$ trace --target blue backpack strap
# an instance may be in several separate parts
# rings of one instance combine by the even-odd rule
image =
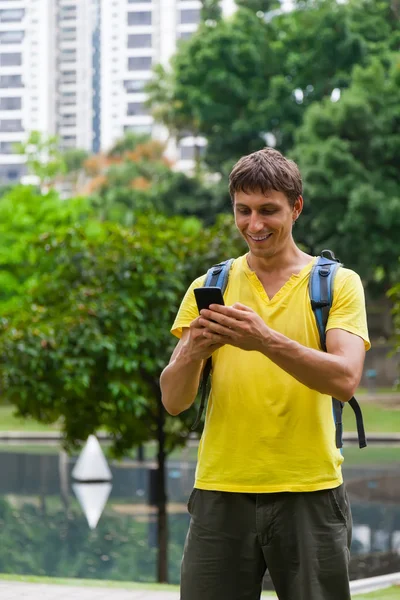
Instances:
[[[231,267],[235,259],[229,259],[211,267],[207,272],[204,284],[204,287],[219,287],[224,295],[227,286]],[[201,385],[201,401],[196,420],[191,429],[195,430],[200,423],[206,402],[207,390],[207,385],[212,368],[212,360],[210,356],[207,360],[203,370]]]
[[[317,260],[311,271],[309,282],[309,293],[311,302],[311,306],[314,313],[320,338],[321,347],[326,353],[326,328],[329,316],[329,312],[333,301],[333,290],[334,278],[338,268],[342,265],[335,257],[332,251],[328,250],[323,250]],[[344,403],[332,397],[333,412],[336,431],[336,445],[339,449],[343,447],[342,435],[343,433],[342,414]],[[361,449],[367,445],[361,409],[356,399],[354,397],[348,402],[355,413],[356,418],[359,443]]]

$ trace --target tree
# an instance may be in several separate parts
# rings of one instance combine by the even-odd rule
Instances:
[[[394,328],[393,343],[394,341],[393,353],[400,354],[400,282],[400,277],[398,277],[397,281],[389,291],[388,296],[393,303],[393,322]],[[397,271],[400,275],[400,257],[399,255],[396,267],[397,267]],[[397,381],[397,388],[400,389],[400,372]]]
[[[90,197],[92,203],[101,219],[116,221],[129,226],[135,221],[136,215],[145,211],[154,210],[169,216],[177,215],[198,217],[207,225],[213,224],[218,213],[230,211],[228,195],[220,192],[220,187],[200,176],[191,176],[172,169],[170,163],[164,156],[164,146],[159,142],[134,138],[129,138],[127,142],[123,140],[119,141],[107,157],[103,155],[91,157],[86,163],[87,172],[94,176],[84,190]]]
[[[268,13],[270,11],[279,8],[280,4],[279,0],[236,0],[237,7],[241,7],[246,8],[254,12]]]
[[[216,22],[221,18],[222,14],[221,4],[221,0],[201,0],[202,5],[201,12],[201,19],[204,21],[212,21]]]
[[[298,238],[314,253],[325,247],[332,247],[343,261],[357,270],[368,285],[371,292],[384,292],[396,281],[399,274],[397,259],[400,254],[399,232],[400,228],[400,179],[398,167],[398,158],[400,150],[400,122],[398,116],[398,92],[400,81],[399,61],[400,55],[395,54],[389,66],[377,59],[367,68],[355,67],[351,88],[343,92],[338,102],[325,100],[310,107],[297,137],[298,143],[292,156],[297,159],[305,180],[306,209],[298,224]]]
[[[45,192],[53,185],[56,177],[64,173],[66,169],[64,160],[58,148],[58,139],[54,136],[45,137],[38,131],[32,131],[29,136],[27,141],[24,143],[17,144],[17,151],[26,157],[27,166],[31,173],[37,177],[41,188]]]
[[[254,109],[264,97],[274,58],[269,51],[264,22],[249,10],[237,10],[231,21],[221,20],[211,27],[203,23],[191,39],[181,46],[172,61],[172,72],[167,74],[159,72],[149,91],[149,102],[154,110],[155,118],[170,126],[180,135],[185,131],[207,137],[206,163],[219,172],[224,161],[230,160],[249,148],[260,149],[265,143],[259,133],[264,130],[260,122],[260,114]]]
[[[0,306],[2,311],[6,310],[7,304],[18,304],[24,296],[24,287],[28,281],[37,276],[34,268],[35,252],[32,242],[42,233],[55,228],[69,227],[78,222],[85,220],[90,210],[88,201],[82,198],[71,199],[67,202],[62,201],[54,190],[42,195],[34,187],[17,185],[0,198]]]
[[[367,66],[371,56],[384,55],[398,45],[399,37],[389,0],[353,0],[348,3],[339,3],[328,0],[301,1],[292,12],[267,16],[269,10],[275,4],[258,0],[243,0],[234,16],[227,20],[221,19],[212,26],[203,23],[191,39],[180,46],[171,63],[171,71],[159,70],[149,89],[149,102],[155,117],[179,135],[186,130],[205,137],[208,141],[204,160],[213,171],[221,173],[242,155],[261,148],[272,139],[282,152],[289,152],[293,146],[295,131],[302,123],[305,112],[311,104],[350,86],[353,67],[357,64]]]
[[[165,467],[166,456],[175,446],[184,444],[194,417],[193,409],[173,418],[167,415],[162,405],[159,378],[174,345],[169,329],[188,283],[214,263],[237,252],[238,238],[231,219],[220,222],[215,230],[201,230],[201,224],[192,220],[168,219],[156,214],[137,218],[133,231],[114,224],[92,221],[65,229],[51,229],[37,241],[36,280],[25,291],[24,303],[3,314],[0,335],[2,397],[15,404],[21,417],[30,416],[44,423],[53,423],[61,419],[66,448],[77,445],[102,427],[112,435],[114,454],[121,456],[132,447],[151,439],[158,440],[157,492],[159,539],[158,581],[167,581],[167,541]]]

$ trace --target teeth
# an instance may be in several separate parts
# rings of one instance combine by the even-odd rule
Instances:
[[[267,236],[262,237],[258,237],[250,236],[254,241],[260,241],[264,240],[268,238],[270,234],[265,235]]]

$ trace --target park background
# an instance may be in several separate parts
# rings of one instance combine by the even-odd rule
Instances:
[[[168,128],[170,138],[165,142],[129,132],[106,152],[93,155],[76,148],[62,153],[56,139],[34,131],[17,150],[25,156],[33,183],[6,185],[0,191],[0,306],[2,470],[0,517],[2,528],[1,573],[178,583],[180,558],[188,522],[185,504],[193,482],[197,437],[189,434],[196,408],[172,418],[162,408],[158,380],[176,342],[168,332],[187,286],[212,264],[246,251],[234,227],[227,182],[229,171],[239,157],[269,144],[297,162],[303,175],[305,208],[294,230],[295,241],[311,255],[330,247],[346,266],[360,273],[365,289],[372,348],[368,354],[359,396],[364,409],[367,433],[380,440],[361,452],[352,444],[355,422],[345,410],[345,475],[353,501],[358,536],[353,543],[352,578],[400,571],[400,397],[399,393],[400,301],[400,8],[398,0],[298,1],[290,12],[280,12],[278,3],[267,0],[241,0],[232,16],[224,18],[217,0],[203,0],[199,28],[189,39],[181,41],[168,69],[158,65],[147,88],[148,107],[156,121]],[[96,432],[112,467],[113,489],[96,528],[91,530],[72,490],[71,470],[83,443]],[[182,173],[165,153],[167,143],[189,136],[203,141],[194,147],[192,170]]]

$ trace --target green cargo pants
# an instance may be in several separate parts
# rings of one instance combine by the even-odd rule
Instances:
[[[181,571],[181,600],[260,600],[263,576],[268,569],[279,600],[350,600],[348,567],[352,525],[351,511],[345,489],[342,485],[334,489],[313,492],[253,494],[210,491],[194,489],[189,499],[188,506],[191,519],[184,550]]]

